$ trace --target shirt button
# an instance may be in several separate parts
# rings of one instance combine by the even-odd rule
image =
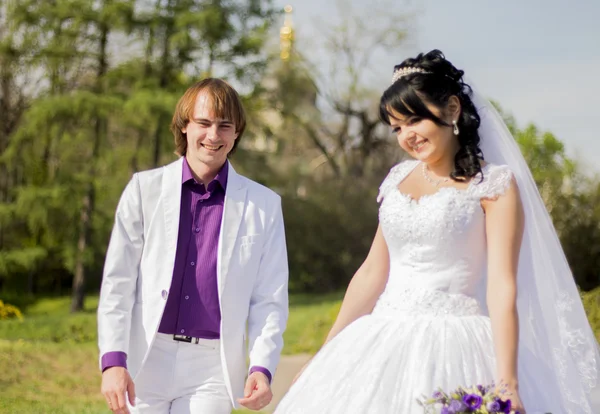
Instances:
[[[186,294],[185,299],[188,300],[189,298],[188,294],[187,296]]]
[[[190,265],[193,266],[195,265],[195,262],[191,262]]]
[[[168,293],[166,290],[162,290],[161,295],[161,297],[165,300],[167,299]]]
[[[184,328],[183,330],[182,328],[180,332],[183,334],[185,332]]]
[[[200,232],[200,228],[198,227],[197,226],[194,230],[196,233]]]

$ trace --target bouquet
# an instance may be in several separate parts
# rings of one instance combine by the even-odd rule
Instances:
[[[460,387],[453,391],[448,393],[441,390],[435,391],[431,397],[424,397],[419,402],[425,409],[425,413],[456,414],[470,413],[479,414],[501,413],[506,414],[519,414],[519,412],[512,409],[510,399],[501,399],[508,394],[505,387],[501,386],[497,387],[493,384],[486,386],[478,385],[470,388]]]

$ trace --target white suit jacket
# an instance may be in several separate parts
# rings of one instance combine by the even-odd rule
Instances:
[[[271,190],[236,173],[230,164],[218,247],[217,276],[221,315],[221,347],[220,352],[226,384],[234,406],[242,395],[247,371],[246,359],[248,349],[250,366],[262,366],[274,374],[279,361],[288,314],[288,264],[280,197]],[[128,369],[134,380],[143,366],[158,329],[172,282],[178,234],[182,180],[182,158],[164,167],[135,174],[124,190],[117,208],[115,222],[106,256],[98,313],[98,334],[100,357],[107,352],[118,351],[127,353]]]

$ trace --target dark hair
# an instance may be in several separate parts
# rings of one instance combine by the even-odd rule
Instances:
[[[408,58],[394,68],[394,72],[402,68],[418,68],[430,73],[414,72],[403,76],[392,84],[383,94],[380,101],[380,119],[390,126],[391,109],[405,116],[411,116],[416,115],[422,118],[429,119],[439,125],[451,126],[430,111],[426,105],[427,103],[442,110],[447,106],[450,96],[455,96],[459,99],[461,106],[461,113],[457,122],[459,130],[458,141],[460,147],[455,157],[455,169],[450,175],[454,180],[461,181],[474,177],[482,172],[480,160],[483,160],[483,153],[479,147],[480,139],[478,132],[480,118],[470,98],[471,88],[462,79],[464,72],[454,67],[439,50],[433,50],[425,54],[421,53],[416,58]]]
[[[198,95],[205,92],[210,96],[214,115],[220,118],[229,120],[234,123],[238,135],[228,156],[234,153],[241,139],[246,126],[246,117],[242,102],[237,92],[230,84],[223,80],[215,78],[206,78],[189,87],[178,102],[172,120],[170,128],[174,136],[175,146],[175,153],[180,156],[185,156],[187,149],[187,135],[181,131],[188,125],[193,115],[194,106]]]

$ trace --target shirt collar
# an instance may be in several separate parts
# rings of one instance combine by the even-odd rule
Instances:
[[[230,162],[226,161],[217,174],[213,180],[218,182],[225,191],[227,184],[228,173],[229,167],[229,163]],[[182,185],[183,184],[191,180],[196,182],[194,178],[190,167],[185,157],[183,157],[182,181]]]

